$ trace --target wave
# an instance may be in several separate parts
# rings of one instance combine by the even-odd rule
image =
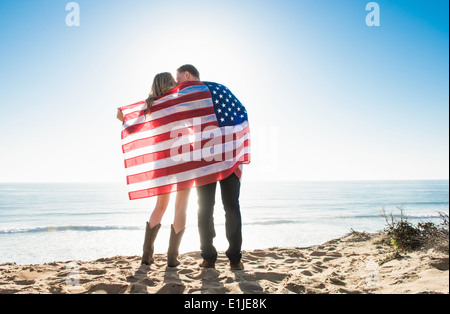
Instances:
[[[380,215],[373,214],[373,215],[368,214],[368,215],[361,214],[361,215],[355,214],[357,215],[345,215],[337,216],[321,217],[324,219],[380,219],[380,218],[384,219],[384,216],[380,214]],[[433,219],[440,218],[440,214],[427,214],[419,215],[421,214],[412,215],[404,214],[403,217],[405,219]],[[403,216],[400,214],[392,214],[392,215],[395,219],[399,219]],[[387,213],[388,218],[390,218],[391,214],[392,213]]]
[[[0,234],[7,234],[30,233],[40,233],[53,232],[74,231],[81,231],[88,232],[97,231],[120,230],[140,230],[143,228],[132,226],[49,226],[47,227],[41,227],[18,229],[0,230]]]
[[[296,219],[285,220],[281,219],[272,219],[243,222],[243,225],[263,225],[270,226],[274,225],[291,224],[305,224],[317,222],[321,221],[340,220],[354,219],[359,220],[375,220],[384,221],[384,216],[375,214],[372,215],[356,214],[354,215],[327,216],[315,217],[307,217]],[[437,214],[431,215],[404,215],[403,218],[410,220],[431,220],[438,219],[441,217]],[[401,218],[401,215],[393,214],[393,217],[398,220]]]
[[[264,221],[258,221],[245,223],[245,222],[242,224],[247,225],[270,225],[289,224],[294,224],[301,223],[301,221],[295,220],[268,220]]]
[[[16,229],[0,230],[0,234],[13,234],[36,233],[44,233],[59,232],[72,231],[83,232],[102,231],[106,231],[123,230],[128,231],[143,230],[143,227],[131,226],[73,226],[54,226],[40,227],[30,228]],[[291,224],[295,224],[300,223],[300,221],[292,220],[267,220],[265,221],[244,222],[243,225],[268,225]],[[219,223],[215,226],[220,226],[224,225],[224,223]]]
[[[85,225],[70,225],[66,226],[52,226],[28,228],[18,228],[14,229],[0,230],[0,235],[5,234],[45,233],[73,231],[82,232],[105,231],[121,231],[119,230],[128,231],[135,231],[145,229],[141,226],[121,226],[115,225],[111,226]],[[270,226],[288,224],[304,224],[326,220],[335,219],[339,220],[354,219],[367,219],[372,220],[376,219],[380,220],[385,218],[381,215],[371,214],[366,215],[362,214],[357,214],[353,215],[334,215],[317,217],[306,217],[295,219],[261,219],[257,220],[243,221],[243,225],[249,225],[247,226],[255,225]],[[411,220],[423,220],[438,219],[441,217],[438,214],[432,215],[427,214],[423,215],[417,214],[419,215],[405,215],[404,218]],[[401,215],[397,214],[392,214],[395,219],[400,219]],[[225,222],[220,222],[215,224],[218,226],[224,226]],[[194,228],[195,226],[190,226]]]

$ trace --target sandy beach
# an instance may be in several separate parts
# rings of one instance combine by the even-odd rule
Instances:
[[[77,261],[69,262],[57,262],[40,265],[22,265],[8,264],[0,265],[0,294],[172,294],[367,294],[396,294],[449,293],[449,255],[430,249],[423,249],[392,259],[394,252],[389,246],[380,243],[383,233],[372,234],[352,232],[344,237],[330,241],[321,245],[303,248],[272,248],[264,250],[244,251],[245,270],[239,271],[230,271],[225,254],[220,253],[216,269],[199,269],[198,264],[201,260],[199,252],[188,253],[180,256],[181,265],[176,268],[167,268],[165,255],[156,255],[156,264],[149,266],[140,266],[140,256],[127,257],[119,256],[88,262]]]

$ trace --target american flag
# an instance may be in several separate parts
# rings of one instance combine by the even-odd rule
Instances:
[[[247,111],[240,101],[233,95],[227,87],[216,83],[195,81],[197,82],[184,82],[155,100],[150,115],[145,114],[146,105],[144,101],[120,108],[124,115],[122,142],[130,200],[146,198],[204,185],[222,180],[234,173],[240,178],[242,171],[242,164],[250,164],[250,132]]]

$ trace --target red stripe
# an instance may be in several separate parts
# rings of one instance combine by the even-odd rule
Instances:
[[[145,101],[141,101],[139,102],[138,102],[134,104],[129,105],[121,107],[119,108],[123,111],[129,109],[131,109],[135,107],[140,106],[145,103]]]
[[[193,162],[187,162],[177,165],[164,168],[141,173],[133,175],[127,176],[127,184],[132,184],[139,183],[155,179],[188,171],[207,166],[209,166],[231,159],[231,152],[227,152],[211,156],[212,161],[207,161],[203,159]],[[234,158],[245,148],[243,147],[248,147],[250,143],[248,139],[239,147],[234,149],[232,153]],[[219,156],[221,160],[215,160],[218,159]]]
[[[170,149],[166,150],[140,156],[125,160],[125,168],[128,168],[160,160],[166,159],[166,158],[170,157]]]
[[[201,92],[197,92],[189,93],[189,94],[177,97],[176,99],[168,100],[151,108],[153,113],[161,110],[166,109],[179,104],[184,103],[211,98],[211,95],[209,91],[199,91]]]
[[[247,153],[245,154],[240,158],[238,162],[241,164],[250,164],[251,160],[251,156],[250,153]]]
[[[186,88],[193,86],[205,86],[204,82],[198,81],[186,81],[175,87],[166,93],[158,97],[155,97],[155,101],[163,98],[169,95],[180,92]],[[121,111],[131,109],[145,103],[145,101],[141,101],[139,102],[121,107],[120,106]]]
[[[211,98],[211,95],[209,91],[203,91],[201,92],[196,92],[181,96],[175,99],[166,101],[161,104],[152,107],[151,110],[152,113],[178,105],[184,103],[196,101]],[[135,111],[124,116],[124,122],[134,119],[138,118],[146,113],[146,109],[143,110]],[[144,103],[142,101],[141,105]]]
[[[140,139],[123,145],[123,152],[126,153],[130,152],[134,150],[146,147],[172,139],[171,134],[171,132],[167,132],[155,136],[143,139]],[[202,131],[207,127],[213,126],[218,127],[218,123],[217,121],[213,121],[201,125],[202,127]]]
[[[122,131],[122,139],[124,139],[131,134],[147,131],[157,127],[161,126],[178,121],[200,117],[215,114],[214,108],[211,105],[211,107],[196,109],[184,112],[177,113],[147,122],[131,126]]]
[[[125,168],[128,168],[140,165],[170,157],[170,153],[171,149],[166,150],[142,155],[131,158],[125,160]],[[220,140],[220,144],[224,144],[238,140],[244,137],[249,131],[249,127],[246,128],[237,133],[231,134],[234,136],[227,135],[223,135]],[[190,146],[195,147],[200,147],[203,149],[205,145],[213,139],[209,139],[205,139],[199,142],[195,142]],[[207,126],[202,125],[202,133]],[[219,140],[218,136],[215,140]],[[164,134],[169,134],[168,132]]]
[[[131,113],[124,116],[123,122],[126,122],[133,119],[140,118],[138,117],[143,116],[146,110],[140,110]]]
[[[170,193],[188,189],[192,188],[195,184],[196,187],[202,186],[219,181],[223,180],[227,178],[232,175],[235,170],[239,165],[239,163],[227,170],[190,180],[178,183],[154,188],[137,191],[130,192],[129,195],[130,200],[134,200],[146,198]]]
[[[155,97],[155,100],[158,100],[172,94],[177,93],[185,89],[186,88],[193,86],[205,86],[205,84],[203,82],[199,81],[186,81],[175,87],[161,96]]]

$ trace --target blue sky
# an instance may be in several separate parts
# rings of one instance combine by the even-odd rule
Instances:
[[[132,0],[128,1],[80,0],[80,27],[68,27],[65,22],[67,0],[0,1],[0,109],[0,131],[2,144],[0,158],[0,181],[125,181],[120,144],[120,124],[115,118],[116,108],[146,98],[155,74],[165,71],[174,73],[181,64],[191,63],[197,66],[204,80],[215,81],[227,85],[248,109],[252,129],[253,163],[244,170],[247,180],[358,180],[449,179],[449,1],[377,1],[380,7],[380,27],[369,27],[365,24],[367,0],[288,0],[168,1]]]

